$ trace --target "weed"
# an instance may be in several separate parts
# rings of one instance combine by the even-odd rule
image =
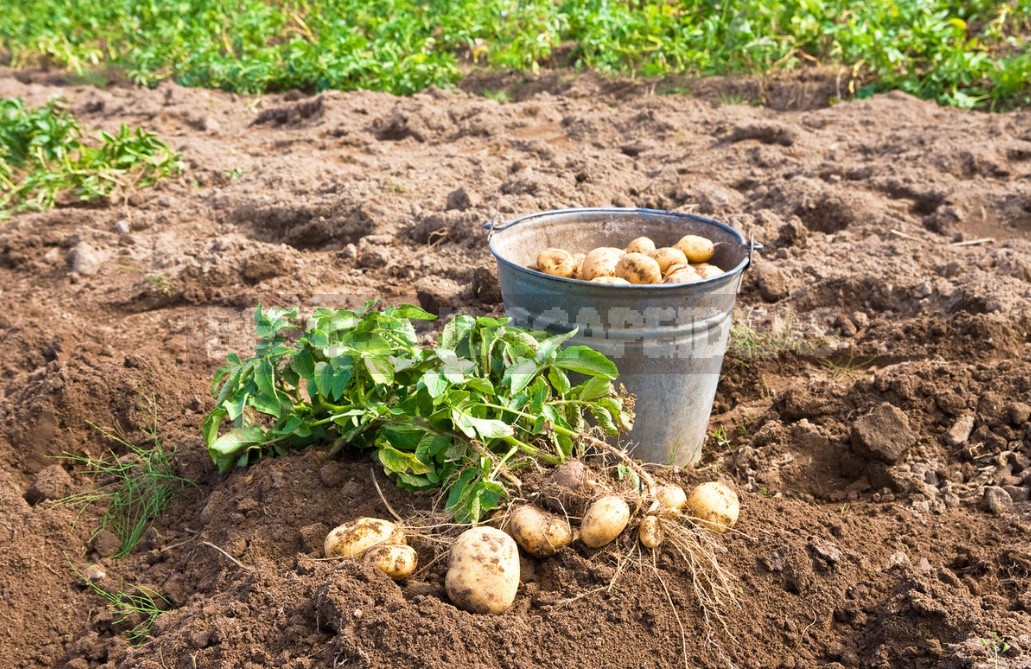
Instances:
[[[62,107],[59,100],[52,99],[42,107],[28,108],[20,98],[0,98],[0,219],[9,217],[12,212],[24,210],[41,210],[53,207],[59,198],[70,196],[84,202],[124,195],[137,188],[150,186],[159,179],[181,172],[178,154],[150,133],[122,125],[116,133],[99,132],[99,146],[85,145],[77,120]]]
[[[246,170],[238,167],[234,167],[226,172],[227,175],[230,181],[234,181],[245,174]]]
[[[735,319],[731,327],[729,349],[729,353],[740,362],[747,365],[748,361],[774,359],[784,352],[802,352],[810,346],[808,342],[793,335],[787,327],[761,332],[739,319]]]
[[[847,361],[839,362],[829,359],[821,359],[820,364],[830,372],[833,380],[838,381],[847,378],[852,378],[860,374],[871,366],[876,358],[870,358],[862,362],[851,356]]]
[[[88,587],[106,600],[115,616],[114,624],[139,621],[129,630],[127,635],[130,642],[138,646],[146,642],[156,618],[171,606],[171,602],[160,594],[150,589],[137,585],[132,585],[125,589],[114,592],[105,589],[83,575],[79,575]]]
[[[144,276],[143,280],[151,289],[164,295],[169,297],[172,293],[172,290],[168,282],[166,274],[161,273],[152,273]]]
[[[719,448],[724,449],[728,447],[731,443],[725,427],[721,426],[711,430],[709,435],[716,443]]]
[[[849,513],[851,509],[851,505],[846,502],[840,506],[838,511],[839,515],[843,516]]]
[[[989,637],[979,639],[980,644],[987,649],[993,656],[995,669],[998,669],[1000,657],[1005,654],[1011,648],[1005,638],[993,631]]]
[[[94,426],[110,440],[126,448],[129,452],[120,457],[111,449],[105,457],[95,458],[89,456],[69,455],[64,457],[85,466],[85,472],[98,480],[99,484],[96,488],[55,501],[56,504],[79,506],[83,511],[94,503],[104,503],[106,508],[94,536],[101,530],[112,531],[122,543],[116,557],[126,557],[142,539],[155,520],[162,515],[184,486],[195,483],[176,475],[171,460],[172,453],[166,451],[153,426],[147,432],[152,445],[146,448],[132,444],[115,435]]]
[[[504,89],[493,90],[491,89],[484,89],[482,92],[483,97],[502,103],[507,103],[511,102],[511,97],[508,91]]]

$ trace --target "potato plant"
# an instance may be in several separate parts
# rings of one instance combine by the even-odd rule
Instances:
[[[499,506],[517,480],[512,472],[534,462],[554,466],[583,451],[594,433],[618,434],[632,427],[632,413],[613,384],[618,369],[607,357],[585,346],[563,346],[575,332],[553,335],[516,328],[506,319],[458,315],[444,326],[435,347],[421,347],[412,321],[435,318],[416,306],[374,308],[371,302],[356,311],[318,308],[302,326],[297,310],[257,309],[255,319],[259,341],[249,359],[232,353],[212,381],[215,407],[206,417],[203,428],[206,446],[221,473],[266,457],[326,443],[333,452],[367,449],[399,486],[414,492],[442,487],[447,494],[446,508],[461,522],[474,522]],[[576,373],[582,381],[574,384],[569,373]]]

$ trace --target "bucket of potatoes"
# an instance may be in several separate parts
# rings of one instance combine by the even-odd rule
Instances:
[[[631,241],[625,249],[613,247],[599,247],[585,251],[551,247],[540,250],[533,269],[549,275],[607,285],[681,284],[712,278],[724,274],[722,269],[708,262],[715,254],[715,242],[701,235],[687,234],[671,246],[657,247],[652,239],[642,236]]]

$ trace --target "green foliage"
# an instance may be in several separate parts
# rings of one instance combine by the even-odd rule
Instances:
[[[86,456],[65,456],[70,460],[85,466],[85,473],[97,479],[100,485],[94,489],[58,500],[54,503],[78,506],[84,510],[98,501],[106,506],[95,535],[102,529],[113,532],[122,543],[116,557],[124,557],[130,554],[156,519],[163,514],[185,486],[195,484],[191,481],[176,475],[170,453],[166,451],[153,426],[149,433],[152,444],[146,448],[129,443],[109,432],[101,431],[107,438],[126,448],[127,452],[120,457],[112,450],[105,457],[97,458]]]
[[[874,0],[861,4],[842,0],[791,0],[775,3],[753,0],[640,2],[633,0],[184,0],[173,2],[146,0],[24,0],[6,8],[0,19],[0,41],[11,54],[14,66],[40,61],[56,63],[82,75],[101,64],[123,68],[135,82],[151,85],[169,76],[186,85],[214,87],[245,93],[273,90],[372,89],[404,94],[457,82],[466,63],[531,71],[558,64],[622,74],[654,76],[675,73],[716,74],[765,71],[813,60],[850,66],[854,92],[863,95],[893,87],[962,107],[995,107],[1031,103],[1031,58],[1028,35],[1031,24],[1031,0]],[[553,61],[559,44],[574,44],[567,62]]]
[[[115,134],[99,132],[100,146],[90,146],[83,143],[81,132],[75,117],[62,108],[58,100],[52,99],[43,107],[27,108],[21,99],[0,98],[0,219],[9,216],[11,212],[29,209],[41,210],[53,207],[59,195],[69,192],[83,202],[106,198],[130,189],[150,186],[160,178],[178,173],[181,169],[177,154],[152,134],[138,128],[133,130],[123,124]]]
[[[222,473],[260,458],[326,442],[334,453],[346,449],[368,449],[399,486],[412,492],[442,487],[447,495],[446,507],[461,521],[476,522],[485,512],[498,507],[507,493],[508,471],[533,463],[558,464],[582,448],[580,440],[597,429],[612,435],[629,430],[632,418],[612,384],[618,373],[614,364],[601,354],[584,346],[561,347],[573,334],[553,336],[512,327],[506,319],[458,316],[445,325],[435,348],[420,347],[412,321],[434,318],[417,307],[407,305],[374,310],[372,301],[357,311],[317,308],[302,330],[297,310],[257,309],[255,319],[259,341],[251,358],[228,355],[228,364],[216,372],[211,388],[217,404],[204,420],[204,436],[208,451]],[[570,372],[586,380],[574,384]],[[225,422],[232,428],[219,435]]]

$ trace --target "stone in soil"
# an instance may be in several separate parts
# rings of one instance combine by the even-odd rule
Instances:
[[[1003,488],[996,486],[989,486],[984,489],[983,504],[985,509],[996,515],[1001,515],[1012,511],[1013,507],[1013,501],[1009,494]]]
[[[966,413],[958,418],[947,431],[944,436],[944,440],[947,445],[955,447],[964,444],[969,438],[974,426],[975,416],[971,413]]]
[[[897,463],[917,439],[911,428],[907,415],[895,406],[888,403],[882,404],[853,423],[851,433],[851,443],[854,450],[859,454],[869,458],[876,459],[892,464]]]

